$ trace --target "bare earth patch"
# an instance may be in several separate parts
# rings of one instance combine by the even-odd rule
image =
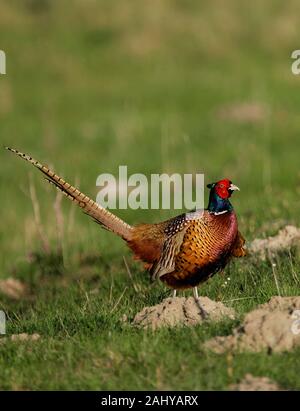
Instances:
[[[23,333],[19,334],[14,334],[9,337],[6,337],[0,338],[0,344],[2,344],[10,340],[16,342],[21,342],[28,341],[33,342],[38,340],[39,338],[40,340],[40,335],[36,333],[32,334]]]
[[[250,374],[246,374],[243,379],[238,384],[234,384],[229,387],[231,391],[282,391],[282,390],[277,383],[273,381],[266,377],[254,377],[254,376]]]
[[[0,283],[0,292],[8,297],[13,299],[18,300],[22,298],[26,295],[27,291],[25,284],[13,278],[7,278],[9,279],[1,280]]]
[[[245,351],[254,352],[265,351],[270,353],[288,351],[300,346],[300,317],[297,312],[300,308],[300,297],[285,297],[273,296],[269,302],[260,306],[246,315],[243,324],[234,330],[233,334],[228,336],[218,336],[206,342],[205,347],[217,353],[223,353],[227,351],[236,351],[241,352]]]
[[[239,103],[227,105],[219,109],[217,115],[220,119],[227,120],[231,120],[240,123],[256,123],[261,122],[267,118],[268,113],[268,109],[266,105],[261,103],[255,102],[247,102],[245,103]]]
[[[300,229],[292,225],[288,225],[279,231],[277,235],[263,239],[256,239],[250,244],[249,249],[250,254],[257,254],[261,259],[265,260],[267,256],[273,256],[280,251],[287,250],[294,246],[300,245]]]
[[[133,321],[134,325],[144,328],[156,329],[162,327],[187,326],[193,326],[201,323],[205,320],[198,305],[193,297],[186,298],[182,297],[176,297],[174,298],[166,298],[160,304],[150,307],[146,307],[136,315]],[[233,309],[227,307],[222,303],[211,300],[207,297],[201,297],[200,299],[201,305],[208,315],[207,320],[218,321],[225,317],[234,318],[235,313]]]

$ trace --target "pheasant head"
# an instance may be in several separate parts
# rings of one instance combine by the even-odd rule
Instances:
[[[215,213],[219,213],[232,210],[233,209],[232,205],[229,200],[234,190],[235,191],[240,189],[235,185],[228,179],[224,179],[215,183],[211,183],[206,186],[210,189],[210,195],[209,199],[208,210]]]

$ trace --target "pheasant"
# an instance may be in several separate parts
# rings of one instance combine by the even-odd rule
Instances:
[[[243,257],[246,253],[244,246],[245,241],[238,229],[237,217],[229,200],[234,190],[240,190],[228,178],[206,185],[210,190],[209,201],[207,209],[188,212],[160,223],[150,224],[142,224],[131,226],[78,190],[48,168],[29,156],[14,149],[5,147],[9,150],[35,166],[45,175],[47,180],[53,184],[104,228],[116,234],[126,241],[129,247],[133,251],[135,258],[143,261],[150,274],[152,280],[161,280],[165,285],[174,290],[174,296],[178,290],[193,288],[195,298],[200,304],[198,295],[197,286],[206,281],[215,274],[225,268],[231,257]]]

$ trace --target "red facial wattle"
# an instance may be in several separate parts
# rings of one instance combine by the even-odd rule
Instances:
[[[225,179],[216,183],[215,187],[215,191],[217,195],[223,199],[226,199],[230,197],[232,193],[230,189],[231,184],[232,184],[230,180],[226,179]]]

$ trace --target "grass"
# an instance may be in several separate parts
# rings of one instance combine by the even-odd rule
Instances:
[[[94,198],[97,194],[96,177],[104,171],[117,175],[119,165],[127,164],[129,173],[205,172],[206,183],[227,175],[242,189],[233,199],[241,230],[248,240],[274,233],[278,227],[287,223],[299,224],[300,203],[298,86],[299,78],[291,73],[291,51],[299,48],[296,18],[297,2],[255,1],[242,7],[238,0],[229,0],[225,10],[215,0],[205,4],[196,1],[128,2],[90,2],[76,1],[71,9],[67,1],[28,0],[21,5],[15,0],[8,3],[0,1],[0,46],[7,54],[7,75],[0,77],[0,138],[2,144],[14,146],[51,165],[71,183],[76,181],[82,190]],[[129,252],[121,240],[102,230],[66,200],[62,199],[59,229],[57,225],[57,203],[55,191],[31,168],[3,150],[0,161],[2,218],[0,224],[0,278],[14,277],[25,282],[29,290],[25,298],[14,302],[1,295],[0,304],[8,316],[8,334],[25,332],[42,334],[38,342],[19,344],[9,342],[0,346],[0,389],[225,389],[248,373],[271,377],[286,389],[300,389],[298,366],[299,350],[282,354],[238,354],[231,357],[203,352],[202,342],[215,335],[229,334],[247,312],[278,293],[269,262],[256,263],[249,258],[234,262],[230,268],[231,282],[223,288],[224,278],[217,276],[202,287],[201,293],[235,307],[240,317],[236,320],[187,329],[162,330],[154,333],[134,329],[121,319],[125,314],[130,321],[144,306],[158,303],[170,293],[159,284],[151,286],[141,266],[131,260]],[[297,252],[277,257],[278,282],[281,295],[297,295],[300,287],[292,273],[291,262],[298,274],[300,265]],[[238,107],[245,102],[266,108],[261,120],[245,121],[219,115],[220,111],[234,105]],[[116,212],[129,223],[160,221],[180,211],[122,210]],[[39,204],[40,224],[32,206],[32,186]],[[133,278],[129,278],[122,256],[126,256]]]

